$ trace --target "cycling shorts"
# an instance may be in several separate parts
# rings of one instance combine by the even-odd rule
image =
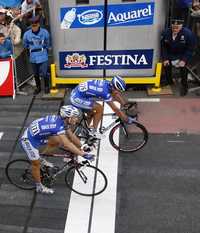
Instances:
[[[24,134],[20,140],[20,143],[22,147],[26,153],[29,159],[29,160],[33,161],[34,160],[39,160],[40,156],[39,154],[39,150],[32,145],[27,136],[27,129],[24,133]]]

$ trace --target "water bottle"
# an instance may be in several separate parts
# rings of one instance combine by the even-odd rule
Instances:
[[[74,21],[76,17],[76,10],[77,9],[73,8],[67,12],[64,17],[62,22],[61,23],[61,29],[68,29],[72,26],[71,25]]]

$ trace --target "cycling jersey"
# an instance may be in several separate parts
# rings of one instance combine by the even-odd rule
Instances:
[[[28,139],[32,146],[36,148],[39,147],[39,146],[47,143],[47,140],[49,136],[53,136],[57,135],[64,134],[66,129],[66,125],[65,125],[63,120],[60,116],[54,115],[48,115],[48,116],[36,120],[31,123],[31,124],[24,133],[24,134],[22,137],[22,139]]]
[[[80,83],[72,92],[70,98],[71,103],[75,106],[79,108],[88,109],[92,109],[96,99],[98,99],[108,102],[112,100],[111,92],[111,88],[110,81],[104,80],[90,80],[83,83]]]

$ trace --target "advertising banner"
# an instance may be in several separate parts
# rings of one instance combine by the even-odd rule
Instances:
[[[7,7],[16,7],[20,6],[22,1],[20,0],[0,0],[0,6]]]
[[[69,70],[102,69],[148,69],[152,68],[153,54],[153,49],[147,49],[143,50],[123,50],[91,51],[85,51],[61,52],[59,53],[60,65],[61,70]]]
[[[127,26],[148,25],[152,25],[154,18],[154,9],[155,5],[154,1],[149,3],[144,3],[124,4],[120,4],[108,5],[107,12],[107,27],[122,26]],[[104,11],[104,6],[89,6],[85,7],[61,8],[60,13],[61,29],[79,28],[100,27],[104,27],[105,14]]]
[[[13,66],[13,62],[12,58],[8,58],[10,59],[0,59],[0,96],[13,96],[15,95],[14,78]]]

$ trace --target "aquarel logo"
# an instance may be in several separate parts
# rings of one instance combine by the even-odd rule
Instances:
[[[84,12],[78,15],[77,14],[79,22],[84,25],[92,25],[98,23],[103,18],[103,14],[102,11],[96,9],[93,9],[85,11]]]
[[[108,19],[108,25],[112,25],[123,24],[136,21],[141,21],[149,18],[153,16],[153,14],[152,5],[148,4],[147,7],[139,9],[123,12],[120,13],[110,12]]]

